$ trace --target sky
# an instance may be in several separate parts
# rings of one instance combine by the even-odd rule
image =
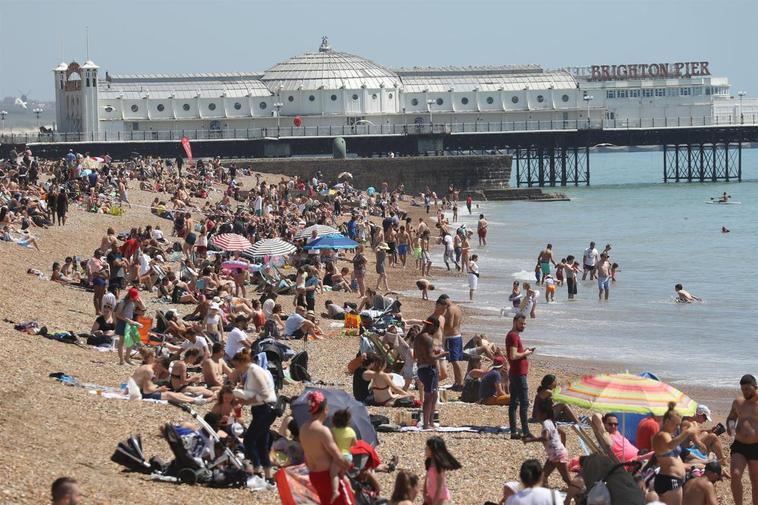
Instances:
[[[750,97],[758,97],[758,0],[516,0],[235,0],[0,0],[0,93],[0,97],[24,93],[38,100],[54,98],[52,69],[63,60],[83,62],[87,56],[87,30],[89,26],[89,58],[112,74],[262,71],[294,55],[317,50],[323,35],[327,35],[333,49],[363,56],[387,67],[537,63],[547,68],[585,65],[709,61],[712,75],[729,77],[733,94],[745,90]]]

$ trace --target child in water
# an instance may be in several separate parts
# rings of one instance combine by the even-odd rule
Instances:
[[[613,263],[611,267],[611,278],[612,282],[616,282],[616,273],[619,268],[619,264],[617,263]]]
[[[536,284],[538,284],[539,285],[541,281],[541,275],[542,273],[541,266],[538,262],[535,268],[535,272]]]
[[[554,302],[554,297],[557,283],[555,279],[549,273],[543,277],[543,282],[546,288],[545,293],[546,303]]]
[[[563,286],[564,280],[564,268],[566,268],[566,258],[562,258],[555,268],[556,272],[556,281],[558,286]]]

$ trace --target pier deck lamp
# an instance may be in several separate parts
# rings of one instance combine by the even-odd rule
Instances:
[[[588,126],[590,123],[590,102],[595,98],[591,95],[584,94],[583,99],[586,102],[587,106],[587,120]]]
[[[743,98],[747,93],[744,91],[740,91],[736,94],[738,94],[739,100],[739,112],[740,124],[743,124],[743,117],[742,106]]]
[[[43,111],[43,109],[38,107],[36,108],[34,108],[32,112],[36,115],[36,125],[38,129],[40,125],[39,121],[40,117],[40,115]]]
[[[427,103],[428,110],[430,119],[430,124],[433,131],[433,126],[432,109],[432,105],[436,103],[435,100],[431,99],[427,99],[426,103]]]
[[[281,102],[274,102],[273,106],[276,112],[277,122],[277,136],[279,135],[280,121],[280,112],[281,108],[285,105]]]

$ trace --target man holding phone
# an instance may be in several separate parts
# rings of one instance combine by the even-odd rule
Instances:
[[[527,379],[529,364],[527,359],[537,348],[524,348],[520,336],[526,326],[526,316],[518,313],[513,319],[512,330],[507,334],[505,343],[508,363],[509,363],[510,402],[509,407],[509,422],[511,439],[523,438],[528,439],[533,438],[528,426],[528,408],[529,404]],[[519,406],[519,415],[521,423],[521,431],[519,434],[516,418],[516,410]]]
[[[697,408],[695,415],[691,417],[686,416],[682,418],[682,429],[685,430],[689,426],[693,424],[697,427],[698,433],[694,442],[695,446],[706,454],[713,452],[716,456],[721,464],[726,464],[727,462],[724,455],[723,446],[718,436],[724,433],[725,429],[723,425],[717,424],[713,427],[709,429],[705,429],[702,425],[712,421],[710,408],[700,403]]]

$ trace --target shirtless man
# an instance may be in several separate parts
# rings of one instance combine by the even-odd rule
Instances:
[[[164,357],[156,360],[153,349],[147,349],[142,352],[143,364],[136,369],[132,376],[132,378],[140,389],[142,399],[164,400],[172,402],[183,403],[194,403],[200,405],[204,404],[208,401],[202,397],[194,398],[181,393],[173,392],[169,391],[168,386],[161,386],[160,388],[153,382],[153,378],[167,373],[170,365],[169,359]]]
[[[713,452],[720,463],[726,464],[726,460],[721,441],[715,431],[716,427],[707,430],[700,425],[712,421],[710,409],[705,405],[700,404],[697,408],[694,416],[684,416],[682,419],[682,429],[685,430],[691,426],[695,427],[697,435],[691,439],[702,452],[706,454]]]
[[[438,361],[445,353],[439,348],[435,346],[433,334],[439,332],[440,322],[436,316],[430,316],[425,322],[421,333],[413,341],[413,352],[418,366],[417,375],[424,387],[422,429],[433,429],[433,417],[438,398],[438,386],[439,380]]]
[[[556,267],[556,262],[554,261],[552,249],[552,244],[547,244],[545,249],[540,252],[537,259],[537,263],[540,265],[542,273],[542,283],[544,283],[545,276],[550,275],[550,262]]]
[[[488,226],[488,223],[485,218],[484,214],[479,214],[479,220],[477,226],[477,232],[479,240],[479,246],[486,246],[487,244],[486,238]]]
[[[416,234],[419,236],[424,235],[422,234],[426,231],[430,231],[428,225],[424,222],[423,217],[419,217],[419,222],[416,229]]]
[[[454,379],[454,384],[451,389],[454,391],[463,391],[463,375],[460,363],[467,360],[463,351],[463,345],[460,327],[462,322],[463,315],[460,307],[451,301],[448,295],[444,294],[438,298],[436,305],[440,308],[444,306],[445,310],[442,314],[444,319],[442,335],[444,342],[444,349],[448,354],[447,360],[452,364]],[[443,361],[440,365],[444,365]]]
[[[599,294],[599,299],[603,300],[603,294],[606,301],[608,300],[611,280],[611,265],[606,254],[604,253],[600,255],[600,260],[598,261],[594,271],[597,275],[597,279]]]
[[[687,291],[683,289],[682,284],[675,284],[675,292],[677,293],[678,299],[677,301],[688,303],[691,303],[695,301],[702,301],[702,299],[693,295]]]
[[[720,505],[715,490],[715,483],[722,480],[722,472],[721,465],[716,461],[710,461],[705,466],[704,473],[701,477],[690,478],[683,487],[683,494],[682,503],[688,505]]]
[[[208,388],[214,391],[220,390],[224,383],[224,376],[229,377],[232,371],[223,359],[224,353],[224,346],[218,342],[213,344],[211,355],[203,360],[202,365],[203,378]]]
[[[747,467],[751,483],[752,491],[752,505],[758,505],[758,384],[754,375],[746,374],[740,379],[740,386],[743,397],[735,399],[727,419],[728,434],[735,437],[734,442],[731,447],[731,466],[730,464],[731,487],[735,505],[743,505],[743,495],[742,476]]]
[[[344,472],[349,469],[351,465],[343,456],[335,441],[329,428],[324,425],[327,415],[327,403],[321,391],[315,390],[307,394],[308,409],[312,418],[300,427],[299,440],[302,447],[306,464],[309,471],[309,479],[319,496],[322,505],[347,505],[355,502],[351,487],[344,479],[340,478],[340,487],[337,498],[332,497],[337,494],[332,489],[332,480],[330,476],[330,469],[334,464]]]

